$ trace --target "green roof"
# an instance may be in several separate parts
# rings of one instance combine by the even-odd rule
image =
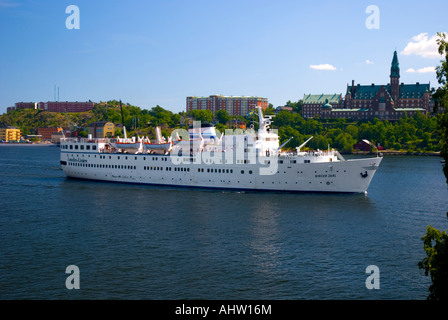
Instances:
[[[328,103],[334,103],[339,104],[342,98],[342,94],[323,94],[317,95],[307,94],[309,95],[304,95],[303,102],[303,104],[320,104],[322,105]]]
[[[409,111],[420,111],[425,112],[426,110],[422,108],[395,108],[395,111],[404,111],[402,112]]]
[[[353,108],[351,109],[345,108],[343,109],[332,109],[333,112],[355,112],[364,111],[368,111],[368,109]]]
[[[399,98],[422,98],[424,93],[430,90],[430,84],[423,84],[417,83],[415,84],[401,84],[399,87]],[[373,99],[378,91],[383,85],[373,85],[358,85],[354,86],[354,93],[352,99],[362,100],[363,99]],[[391,86],[389,85],[385,85],[385,89],[390,95]],[[347,90],[347,94],[352,92],[352,86],[348,86]]]
[[[371,84],[373,85],[358,85],[354,86],[354,94],[352,95],[352,99],[373,99],[378,91],[382,86],[383,85],[377,85]],[[347,92],[351,92],[352,86],[348,86],[347,91]]]
[[[418,83],[414,84],[401,84],[399,88],[399,97],[402,98],[422,98],[424,93],[430,90],[430,84],[423,84]]]

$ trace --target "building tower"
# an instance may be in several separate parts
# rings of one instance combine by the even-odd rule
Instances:
[[[395,49],[391,66],[390,81],[390,92],[393,99],[395,103],[395,105],[398,105],[399,91],[399,84],[400,72],[398,59],[397,55],[397,51]]]

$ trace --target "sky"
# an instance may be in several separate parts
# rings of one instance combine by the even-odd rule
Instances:
[[[400,83],[430,83],[431,87],[438,87],[435,70],[442,57],[437,53],[436,32],[448,32],[448,0],[408,0],[381,1],[345,0],[338,1],[262,0],[129,0],[125,1],[99,0],[0,0],[0,115],[16,102],[67,101],[106,101],[114,99],[149,110],[157,105],[176,113],[186,110],[186,96],[208,96],[216,94],[232,96],[263,96],[276,107],[284,105],[289,100],[298,101],[306,94],[345,94],[347,86],[353,80],[358,84],[388,84],[394,49],[398,54],[401,74]]]

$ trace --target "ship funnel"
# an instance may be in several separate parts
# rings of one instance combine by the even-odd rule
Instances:
[[[157,143],[161,143],[162,142],[162,138],[161,131],[160,127],[157,126],[155,129]]]

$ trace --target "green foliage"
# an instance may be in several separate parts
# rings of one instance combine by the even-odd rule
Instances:
[[[425,270],[425,276],[430,275],[432,282],[429,288],[430,293],[428,297],[429,300],[448,300],[448,234],[444,231],[440,231],[428,225],[425,236],[421,238],[424,243],[424,248],[426,255],[426,257],[418,263],[419,268]]]
[[[287,148],[292,149],[298,146],[311,136],[315,137],[308,143],[307,147],[315,149],[327,149],[329,145],[345,153],[352,153],[353,145],[362,139],[366,139],[370,141],[375,145],[379,144],[385,148],[399,151],[403,149],[424,152],[434,152],[440,150],[439,139],[439,132],[437,129],[437,117],[427,117],[421,113],[417,113],[411,117],[406,116],[395,122],[383,121],[376,119],[369,121],[347,122],[347,119],[333,119],[327,120],[309,119],[305,119],[299,114],[292,113],[287,111],[281,111],[273,119],[273,123],[272,127],[278,129],[281,142],[287,140],[292,136],[296,137],[288,143]]]
[[[303,104],[303,102],[304,101],[300,100],[296,102],[291,102],[290,100],[286,102],[285,106],[292,107],[293,111],[293,112],[297,113],[301,113]]]
[[[430,274],[432,282],[429,288],[429,293],[428,300],[448,300],[448,237],[446,231],[440,231],[428,225],[426,235],[422,238],[426,255],[424,259],[418,263],[419,268],[425,270],[425,275]],[[433,92],[433,98],[435,102],[435,109],[443,108],[443,113],[437,115],[437,132],[440,138],[439,146],[441,151],[441,156],[446,160],[443,169],[447,184],[448,182],[448,123],[448,86],[447,82],[448,74],[448,44],[445,33],[438,33],[439,38],[437,42],[439,46],[439,53],[446,59],[441,61],[441,65],[437,67],[436,71],[438,81],[441,86],[436,92]],[[426,132],[421,135],[423,145],[426,142],[430,143],[431,138]],[[415,122],[422,123],[426,123],[420,116]]]
[[[435,109],[437,110],[441,109],[444,112],[438,115],[438,130],[440,137],[440,146],[441,156],[446,160],[443,168],[444,174],[448,184],[448,44],[445,33],[436,33],[439,37],[437,44],[439,45],[438,52],[445,59],[441,61],[441,65],[436,67],[436,74],[438,81],[441,86],[433,93],[433,98],[435,102]]]
[[[227,110],[220,110],[216,112],[215,115],[218,120],[220,124],[225,125],[231,118],[228,114]]]
[[[213,118],[213,113],[209,110],[200,110],[196,109],[189,112],[188,111],[188,115],[193,117],[195,119],[193,120],[200,121],[205,123],[209,122],[212,122]]]

